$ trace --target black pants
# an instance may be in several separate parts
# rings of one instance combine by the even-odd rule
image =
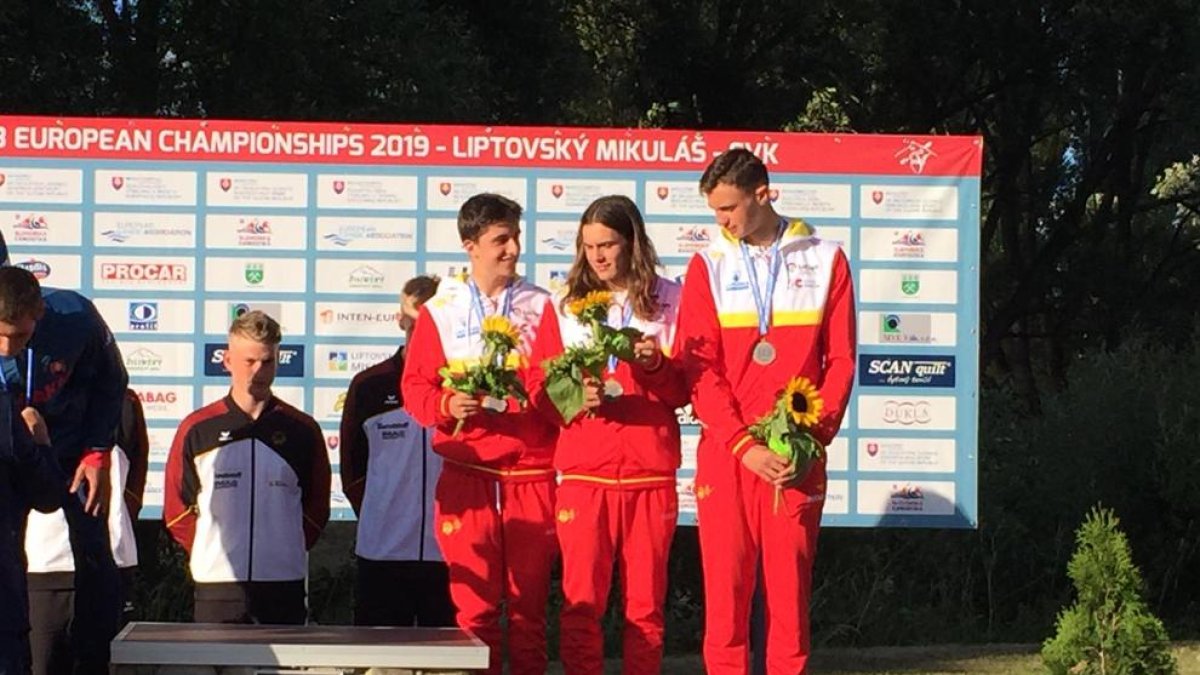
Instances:
[[[262,582],[195,583],[195,596],[194,619],[196,623],[217,623],[303,625],[307,618],[305,588],[303,579],[294,581]]]
[[[356,603],[354,620],[356,625],[442,627],[455,625],[455,609],[449,594],[448,566],[441,562],[397,561],[375,561],[357,557]]]
[[[0,632],[0,675],[29,675],[29,644],[23,633],[9,632]]]
[[[106,517],[94,517],[85,513],[79,496],[63,490],[63,512],[67,521],[75,568],[74,580],[75,598],[71,632],[71,643],[76,665],[74,672],[78,675],[109,675],[110,643],[119,630],[122,606],[118,571],[111,552]],[[62,463],[66,476],[72,476],[78,461]]]
[[[33,675],[57,675],[75,672],[72,640],[76,601],[73,572],[28,574],[31,660]],[[122,610],[119,627],[124,626],[132,617],[136,567],[118,569]]]

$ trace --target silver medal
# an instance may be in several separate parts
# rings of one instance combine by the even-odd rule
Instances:
[[[502,399],[498,399],[490,396],[485,396],[481,402],[481,407],[487,410],[498,413],[502,413],[506,411],[508,406],[507,401]]]
[[[604,396],[607,398],[617,398],[623,395],[624,392],[623,387],[620,382],[614,379],[609,379],[604,381],[603,390]]]
[[[772,344],[764,339],[758,342],[755,346],[753,352],[753,359],[757,364],[765,366],[770,365],[776,358],[776,350]]]

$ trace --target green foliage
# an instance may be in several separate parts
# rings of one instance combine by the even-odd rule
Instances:
[[[1077,549],[1068,566],[1068,574],[1074,583],[1077,594],[1077,602],[1059,615],[1057,636],[1045,642],[1042,652],[1044,663],[1054,675],[1151,675],[1176,673],[1177,666],[1171,653],[1169,639],[1163,625],[1148,609],[1142,597],[1143,583],[1125,536],[1119,529],[1119,522],[1113,511],[1095,507],[1089,514],[1076,535]]]
[[[639,330],[629,327],[615,329],[607,325],[607,317],[612,296],[605,291],[572,301],[570,312],[578,322],[591,328],[591,339],[587,344],[567,347],[562,354],[546,360],[543,364],[546,394],[564,421],[570,422],[584,409],[584,380],[601,378],[603,369],[610,356],[627,361],[633,360],[633,345],[643,337]]]

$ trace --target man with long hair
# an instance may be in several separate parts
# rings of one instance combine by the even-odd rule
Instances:
[[[435,296],[422,307],[414,329],[401,384],[402,395],[413,417],[422,425],[435,427],[433,449],[445,459],[435,494],[436,539],[449,566],[450,589],[460,627],[473,632],[489,646],[491,675],[500,675],[503,661],[502,617],[507,609],[508,656],[513,675],[542,674],[547,666],[545,617],[552,566],[557,553],[553,524],[555,476],[551,462],[557,430],[527,406],[510,397],[502,401],[487,399],[488,409],[479,395],[456,391],[443,385],[442,367],[464,369],[479,363],[484,353],[482,325],[505,317],[517,335],[519,361],[527,359],[548,292],[517,277],[521,207],[506,197],[487,193],[473,196],[461,206],[457,220],[460,238],[471,262],[467,279],[444,278]]]
[[[826,488],[825,461],[816,462],[806,474],[750,436],[748,426],[769,412],[791,378],[805,377],[817,387],[824,406],[812,434],[826,447],[839,430],[853,382],[856,337],[852,280],[846,256],[836,244],[820,240],[804,221],[782,219],[772,207],[767,171],[761,160],[742,148],[719,155],[704,172],[699,186],[725,235],[691,260],[685,279],[677,345],[691,385],[694,410],[702,424],[695,481],[706,607],[704,656],[707,672],[716,675],[749,673],[748,631],[751,601],[760,560],[767,617],[766,667],[769,674],[805,673],[809,650],[808,605],[811,593],[811,576]]]
[[[680,285],[658,275],[659,260],[636,205],[623,195],[597,198],[583,213],[576,241],[576,255],[564,289],[548,302],[534,344],[532,390],[539,409],[563,426],[555,452],[555,467],[561,474],[555,522],[563,558],[564,605],[561,616],[561,658],[568,675],[603,672],[602,618],[606,610],[614,563],[619,561],[624,608],[623,669],[626,674],[659,672],[663,645],[663,607],[667,583],[667,562],[678,510],[675,473],[680,463],[680,432],[675,409],[687,403],[687,388],[665,352],[672,344],[679,309]],[[585,412],[566,420],[545,397],[542,361],[590,341],[590,330],[566,309],[570,304],[597,292],[612,294],[607,320],[611,327],[635,327],[644,337],[633,345],[633,361],[608,360],[602,378],[585,381]]]

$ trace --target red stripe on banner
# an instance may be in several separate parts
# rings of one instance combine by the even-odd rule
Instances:
[[[746,147],[762,158],[771,170],[788,173],[950,176],[979,176],[982,163],[982,138],[971,136],[874,135],[563,127],[505,127],[153,119],[77,118],[0,116],[0,157],[220,161],[351,164],[395,163],[413,166],[529,167],[571,169],[702,170],[715,156],[732,147]]]

